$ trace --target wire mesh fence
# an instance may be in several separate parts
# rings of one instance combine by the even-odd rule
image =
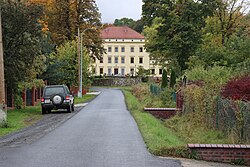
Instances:
[[[232,137],[234,137],[237,142],[250,142],[250,103],[248,102],[239,101],[235,101],[227,99],[223,99],[219,96],[217,99],[217,104],[215,118],[215,127],[223,131]]]
[[[162,91],[162,90],[159,86],[151,84],[150,87],[150,92],[155,95],[160,95]]]

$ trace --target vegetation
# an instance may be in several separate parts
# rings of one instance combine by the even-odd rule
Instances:
[[[47,17],[48,31],[51,33],[53,42],[58,46],[62,44],[67,41],[75,40],[78,35],[78,27],[84,38],[83,43],[87,49],[91,51],[93,57],[99,57],[103,54],[104,50],[102,46],[102,41],[100,37],[100,31],[101,25],[100,16],[101,16],[96,5],[95,1],[84,0],[80,1],[74,0],[63,0],[59,1],[53,0],[48,0],[45,6],[45,13]],[[84,31],[89,28],[92,29],[89,31]]]
[[[85,103],[90,101],[96,97],[96,95],[89,94],[85,94],[82,98],[75,97],[74,100],[75,100],[74,103],[76,104]]]
[[[12,132],[14,132],[31,125],[35,123],[39,120],[43,118],[42,114],[41,113],[40,106],[35,106],[37,107],[28,107],[24,109],[14,110],[9,110],[8,113],[8,119],[7,123],[5,127],[0,127],[0,136],[3,136],[8,134]]]
[[[115,19],[114,23],[112,24],[115,26],[127,26],[131,28],[140,33],[143,31],[144,23],[142,19],[140,19],[136,21],[130,18],[124,18],[126,17],[119,19]]]
[[[235,78],[231,80],[224,86],[222,91],[221,93],[223,97],[235,100],[250,101],[250,75],[246,76],[244,76],[239,78]]]
[[[164,121],[157,119],[150,114],[143,111],[143,107],[159,107],[160,102],[159,101],[160,99],[156,96],[151,96],[149,91],[149,87],[147,84],[143,84],[132,87],[132,89],[128,88],[122,88],[125,96],[128,108],[131,112],[135,119],[141,132],[145,142],[150,152],[156,155],[167,156],[174,156],[190,158],[192,155],[188,152],[186,148],[186,144],[191,143],[212,143],[217,144],[226,143],[230,143],[230,139],[221,131],[213,129],[203,123],[201,118],[198,113],[189,113],[182,115],[178,115],[168,120]],[[169,107],[166,103],[164,107]],[[151,104],[148,103],[150,100]]]
[[[39,22],[40,19],[42,19],[42,8],[36,5],[31,5],[27,6],[21,3],[16,2],[8,0],[9,1],[1,1],[0,3],[2,14],[3,41],[4,59],[4,66],[6,85],[8,90],[12,90],[16,91],[19,82],[30,82],[34,79],[45,70],[43,65],[45,61],[45,57],[42,52],[42,47],[41,42],[47,38],[44,35],[41,30],[42,26]]]
[[[162,77],[161,88],[165,88],[169,85],[168,84],[167,71],[164,69],[163,70]]]
[[[175,133],[174,133],[169,129],[164,126],[161,122],[148,113],[142,112],[143,107],[144,107],[142,103],[138,101],[136,97],[132,95],[131,90],[127,89],[123,89],[126,98],[126,102],[129,110],[130,110],[136,121],[138,125],[143,137],[146,144],[150,152],[156,155],[163,155],[165,154],[164,149],[173,147],[184,146],[185,144],[181,139],[177,137]]]

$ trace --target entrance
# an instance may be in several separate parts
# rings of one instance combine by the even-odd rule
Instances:
[[[114,71],[114,75],[117,75],[118,73],[118,68],[115,68]]]

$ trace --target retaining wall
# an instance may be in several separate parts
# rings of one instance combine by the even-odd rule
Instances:
[[[245,165],[246,165],[250,166],[250,145],[243,145],[225,144],[188,144],[188,148],[191,150],[191,154],[195,154],[196,158],[201,159],[207,161],[221,162],[230,163],[235,163],[237,164],[242,163]]]
[[[108,78],[94,79],[92,85],[93,86],[131,86],[142,82],[140,77],[136,77],[138,78]]]

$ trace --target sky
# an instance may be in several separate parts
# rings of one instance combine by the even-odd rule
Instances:
[[[135,20],[137,20],[141,18],[142,8],[142,0],[96,0],[96,3],[102,16],[102,23],[113,23],[115,19],[120,19],[124,17],[131,18]]]

